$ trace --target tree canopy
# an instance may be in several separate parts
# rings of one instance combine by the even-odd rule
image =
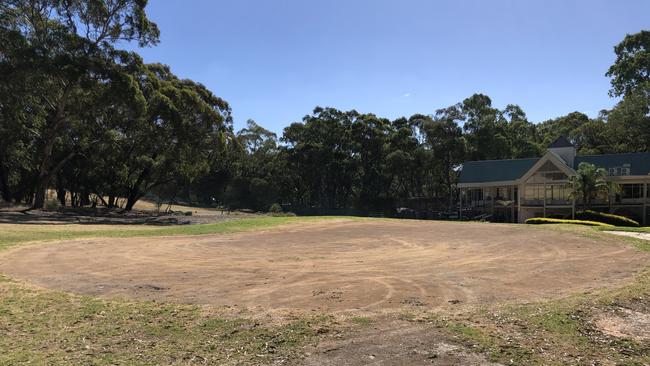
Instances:
[[[563,134],[577,146],[578,154],[592,154],[645,151],[650,150],[650,31],[626,36],[614,49],[617,59],[607,72],[612,81],[611,95],[621,98],[615,106],[593,118],[577,111],[545,121],[530,121],[521,107],[513,103],[499,109],[486,94],[473,94],[451,106],[432,106],[430,111],[393,119],[359,111],[320,107],[289,125],[278,135],[252,120],[237,133],[233,129],[230,105],[199,82],[178,78],[166,64],[145,64],[138,54],[118,48],[127,41],[144,47],[157,45],[160,33],[156,24],[147,18],[145,0],[10,0],[0,3],[0,197],[6,202],[20,202],[42,209],[48,190],[55,190],[61,205],[102,205],[130,210],[144,195],[171,200],[178,198],[195,203],[261,210],[280,204],[295,211],[321,209],[394,210],[401,207],[444,210],[453,208],[458,193],[455,187],[462,162],[469,160],[529,158],[539,156],[552,141]]]

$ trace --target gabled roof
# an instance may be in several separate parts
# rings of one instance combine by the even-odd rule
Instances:
[[[576,169],[581,162],[588,162],[598,167],[607,169],[611,168],[622,167],[626,164],[629,164],[630,171],[630,175],[646,175],[650,174],[650,152],[645,152],[641,153],[632,153],[612,154],[576,156],[575,161],[575,167]]]
[[[575,175],[575,172],[563,158],[549,149],[546,154],[535,163],[526,173],[519,177],[523,180],[525,180],[529,178],[547,164],[550,164],[554,169],[558,169],[563,172],[568,176]]]
[[[494,160],[476,161],[464,162],[459,179],[459,183],[477,183],[492,182],[513,181],[518,179],[526,173],[540,158],[532,158],[528,159]]]
[[[548,148],[557,148],[574,147],[574,146],[566,137],[562,136],[560,136],[552,143],[550,144]]]
[[[515,181],[523,177],[541,158],[532,158],[529,159],[495,160],[475,161],[465,162],[462,167],[459,179],[459,184],[470,183],[482,183]],[[598,167],[607,169],[612,168],[616,168],[625,166],[630,168],[630,175],[635,176],[645,176],[650,174],[650,152],[637,153],[608,154],[600,155],[576,156],[573,167],[565,166],[569,169],[576,169],[581,162],[587,162],[593,164]],[[548,150],[547,154],[557,158],[560,161],[565,162],[560,156]]]

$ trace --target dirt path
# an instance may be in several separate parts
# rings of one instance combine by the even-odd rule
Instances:
[[[626,245],[604,242],[568,233],[518,225],[416,221],[344,221],[339,220],[258,232],[224,235],[115,239],[90,239],[23,247],[0,255],[0,273],[45,287],[101,297],[123,297],[180,303],[214,304],[248,308],[256,312],[295,310],[326,312],[377,312],[424,306],[433,307],[513,301],[524,302],[615,284],[630,277],[647,263],[647,256]]]

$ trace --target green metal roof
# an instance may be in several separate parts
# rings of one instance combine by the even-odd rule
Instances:
[[[484,183],[489,182],[512,181],[521,178],[540,158],[533,158],[531,159],[495,160],[475,161],[465,162],[462,167],[459,179],[459,183]],[[650,152],[644,152],[642,153],[606,154],[600,155],[576,156],[574,169],[576,169],[581,162],[587,162],[606,169],[625,166],[623,164],[629,164],[630,171],[630,175],[646,175],[650,174]]]
[[[646,152],[644,153],[634,153],[612,154],[576,156],[575,163],[575,167],[576,169],[581,162],[587,162],[606,169],[618,167],[621,167],[625,164],[629,164],[630,170],[630,175],[648,175],[650,172],[650,152]]]
[[[528,159],[496,160],[472,161],[463,163],[462,169],[459,179],[459,183],[479,183],[517,180],[527,172],[540,158],[530,158]]]

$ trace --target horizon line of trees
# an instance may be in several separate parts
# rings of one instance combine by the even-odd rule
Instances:
[[[91,195],[103,206],[130,209],[146,194],[167,200],[180,199],[198,204],[266,210],[275,202],[298,208],[352,208],[364,210],[385,210],[418,205],[442,210],[454,207],[459,165],[466,160],[501,159],[536,157],[556,138],[563,134],[575,144],[580,154],[650,151],[650,31],[629,35],[614,49],[617,59],[606,74],[612,78],[611,96],[622,98],[612,110],[603,110],[595,119],[578,112],[539,123],[530,122],[521,108],[511,103],[502,110],[495,108],[487,95],[475,94],[454,105],[423,114],[391,120],[372,114],[318,106],[300,121],[290,124],[280,137],[251,120],[239,131],[234,131],[230,106],[200,83],[176,77],[167,65],[144,63],[138,54],[116,48],[123,42],[137,42],[141,47],[158,44],[159,28],[145,16],[146,0],[61,1],[57,0],[10,0],[0,3],[0,197],[3,201],[29,204],[32,208],[43,208],[47,189],[55,189],[61,205],[89,205]]]

